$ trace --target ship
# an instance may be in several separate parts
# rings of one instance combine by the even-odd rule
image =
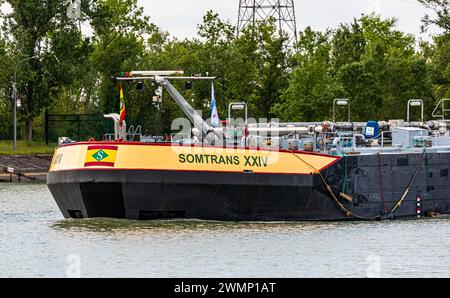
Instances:
[[[119,82],[138,83],[149,80],[158,87],[153,101],[159,103],[165,89],[195,127],[166,140],[160,140],[130,133],[125,124],[120,125],[119,115],[112,114],[104,116],[114,122],[115,131],[107,140],[97,141],[74,142],[67,138],[61,138],[53,158],[47,180],[48,188],[65,218],[112,218],[136,220],[189,219],[224,221],[346,221],[365,220],[369,221],[442,216],[450,214],[450,141],[449,122],[445,117],[447,99],[441,99],[433,113],[434,120],[424,121],[424,102],[418,98],[407,102],[407,120],[351,122],[350,99],[333,99],[333,121],[306,123],[253,122],[248,119],[247,104],[243,102],[230,104],[227,121],[221,126],[211,127],[170,82],[174,80],[214,80],[215,78],[197,76],[184,77],[182,71],[133,71],[117,78]],[[412,108],[420,108],[421,117],[417,122],[410,119]],[[232,112],[243,114],[241,121],[232,122]],[[342,115],[342,108],[348,117],[344,121],[336,122],[337,114]]]

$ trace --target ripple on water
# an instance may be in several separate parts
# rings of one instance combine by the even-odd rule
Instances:
[[[24,185],[0,184],[0,269],[0,276],[37,277],[63,277],[67,270],[69,254],[80,256],[82,277],[366,277],[374,262],[379,262],[380,277],[450,277],[450,222],[449,218],[404,221],[319,223],[271,222],[257,223],[209,222],[193,220],[155,221],[135,221],[104,219],[64,220],[45,185]]]

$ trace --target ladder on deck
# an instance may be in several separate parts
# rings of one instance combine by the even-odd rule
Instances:
[[[446,103],[449,102],[450,102],[450,99],[441,99],[438,103],[433,111],[432,116],[435,118],[441,118],[442,120],[446,120],[445,116],[446,114],[446,113],[450,112],[450,108],[446,108]],[[440,109],[440,114],[438,114],[439,112]]]

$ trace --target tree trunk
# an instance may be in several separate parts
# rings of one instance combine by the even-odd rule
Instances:
[[[30,142],[32,141],[32,119],[26,119],[25,126],[25,141]]]

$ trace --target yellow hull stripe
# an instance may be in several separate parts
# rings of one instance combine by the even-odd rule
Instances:
[[[109,168],[129,170],[157,170],[182,171],[244,172],[284,174],[312,174],[317,170],[321,170],[335,163],[340,158],[336,157],[302,152],[297,153],[259,150],[226,148],[153,145],[121,144],[113,145],[89,144],[82,143],[57,148],[51,166],[50,172],[99,168]]]

